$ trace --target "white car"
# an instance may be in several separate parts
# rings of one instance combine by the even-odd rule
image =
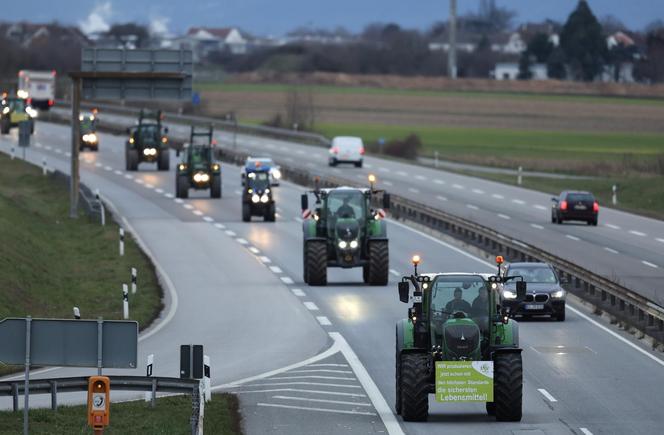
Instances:
[[[329,166],[335,166],[340,163],[352,163],[357,167],[362,167],[363,161],[363,156],[365,152],[364,145],[362,139],[358,137],[334,137],[329,150],[330,155],[329,160]]]

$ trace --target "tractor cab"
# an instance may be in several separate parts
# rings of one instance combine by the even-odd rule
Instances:
[[[99,139],[97,132],[98,122],[98,111],[94,108],[90,113],[80,114],[79,117],[79,130],[80,134],[79,147],[81,150],[88,148],[94,151],[98,151]]]
[[[26,121],[30,123],[30,130],[32,134],[34,131],[34,120],[37,116],[37,111],[29,105],[27,99],[19,97],[9,97],[4,93],[0,106],[0,129],[2,134],[8,134],[12,127],[17,127],[20,122]]]
[[[519,421],[521,417],[522,364],[517,322],[510,318],[509,311],[500,306],[499,293],[505,283],[516,281],[516,298],[523,300],[526,294],[526,283],[521,276],[505,276],[500,267],[504,258],[497,257],[498,271],[495,275],[487,273],[441,273],[419,274],[416,269],[421,259],[417,256],[412,259],[416,271],[409,276],[404,276],[398,286],[400,300],[405,303],[412,302],[407,318],[397,323],[396,329],[397,387],[396,410],[407,421],[423,421],[428,417],[428,394],[435,394],[438,402],[485,402],[488,413],[501,421]],[[462,376],[455,380],[461,391],[474,393],[469,395],[449,394],[456,390],[448,383],[449,377]],[[475,377],[474,367],[484,368],[486,377]],[[403,371],[417,371],[416,380],[407,374]],[[463,376],[449,367],[465,370]]]
[[[214,158],[214,149],[216,142],[213,138],[213,127],[199,128],[192,126],[191,129],[189,143],[184,145],[184,156],[180,164],[178,164],[176,176],[176,196],[179,198],[187,198],[189,189],[201,190],[210,189],[210,194],[212,198],[220,198],[222,193],[221,188],[221,165]]]
[[[144,162],[152,163],[156,162],[158,170],[169,170],[170,164],[169,165],[170,158],[168,140],[168,128],[162,125],[164,117],[161,110],[153,112],[142,109],[139,114],[139,118],[135,126],[127,128],[127,133],[129,137],[126,143],[126,162],[127,170],[136,171],[139,163]]]
[[[250,221],[252,216],[259,216],[263,217],[265,221],[273,222],[276,218],[276,208],[272,188],[270,166],[265,165],[259,160],[247,160],[243,173],[243,185],[244,189],[242,197],[242,219],[246,222]]]
[[[389,258],[386,232],[385,213],[382,209],[373,209],[373,203],[378,195],[382,194],[383,208],[389,208],[389,194],[374,188],[375,178],[372,174],[369,179],[371,184],[370,188],[341,187],[330,189],[315,188],[312,192],[316,200],[314,210],[308,208],[308,194],[302,194],[303,223],[305,254],[305,282],[314,285],[322,285],[326,283],[327,267],[337,267],[346,268],[363,267],[363,282],[375,285],[383,285],[387,283]]]

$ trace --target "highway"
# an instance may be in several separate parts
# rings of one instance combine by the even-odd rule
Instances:
[[[495,267],[457,248],[397,222],[389,221],[391,284],[386,287],[361,286],[361,270],[330,270],[328,287],[309,287],[302,283],[302,242],[299,201],[302,188],[285,182],[276,191],[278,212],[277,223],[240,222],[240,168],[222,164],[224,198],[211,201],[203,192],[183,201],[174,199],[174,174],[145,170],[129,174],[124,171],[124,137],[101,134],[101,152],[81,154],[82,180],[92,188],[99,188],[145,244],[166,280],[167,307],[155,326],[141,335],[139,363],[151,352],[156,356],[155,375],[176,376],[178,368],[178,344],[203,343],[213,362],[213,383],[217,389],[239,393],[246,432],[283,434],[388,433],[426,434],[447,431],[464,434],[537,433],[557,434],[660,433],[663,424],[664,361],[633,338],[592,315],[582,306],[569,302],[566,322],[522,321],[520,334],[524,363],[524,415],[521,423],[497,423],[486,415],[483,405],[440,406],[432,402],[429,423],[405,424],[392,414],[394,392],[394,323],[406,315],[407,305],[397,301],[396,280],[410,270],[409,259],[414,252],[423,255],[422,271],[491,272]],[[440,201],[447,211],[473,217],[481,223],[518,233],[518,238],[536,244],[559,240],[549,248],[576,261],[576,255],[601,267],[632,268],[630,283],[653,283],[661,269],[638,265],[638,259],[661,261],[663,223],[604,209],[601,222],[621,227],[550,226],[545,195],[498,184],[368,157],[365,169],[326,167],[325,150],[261,139],[242,137],[242,143],[282,161],[349,178],[364,179],[369,170],[376,172],[380,185],[393,192],[420,200]],[[37,163],[45,156],[49,166],[68,170],[69,128],[40,122],[28,156]],[[54,369],[39,376],[93,374],[94,370]],[[0,138],[0,150],[7,153],[16,136]],[[604,250],[602,245],[623,253],[619,255]],[[643,232],[646,236],[632,235],[629,230]]]
[[[551,195],[526,189],[393,160],[366,156],[364,168],[351,171],[352,165],[331,168],[327,166],[328,151],[323,148],[239,134],[234,142],[232,133],[220,133],[216,134],[222,144],[261,155],[269,154],[278,162],[287,165],[296,165],[325,175],[344,176],[357,181],[364,180],[371,171],[382,180],[383,186],[392,192],[495,229],[504,234],[571,261],[591,271],[621,284],[664,307],[664,293],[660,289],[664,273],[664,222],[614,209],[600,204],[599,227],[589,227],[585,223],[567,222],[562,225],[551,224]],[[170,122],[166,123],[171,126],[171,134],[188,137],[189,127]],[[100,114],[107,120],[129,125],[134,119],[112,114]]]

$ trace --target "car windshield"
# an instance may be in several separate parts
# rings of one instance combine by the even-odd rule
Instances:
[[[431,292],[431,309],[433,313],[448,319],[450,313],[460,311],[471,317],[484,317],[489,315],[488,289],[484,280],[479,276],[472,276],[444,275],[437,277],[434,281]]]
[[[344,218],[348,219],[352,218],[359,219],[364,219],[365,215],[365,199],[364,195],[361,191],[353,190],[346,191],[344,190],[338,190],[329,192],[327,204],[329,216],[337,218]]]
[[[552,269],[547,266],[519,266],[517,267],[510,267],[507,272],[508,276],[522,276],[525,282],[530,283],[557,283],[557,279]]]
[[[257,190],[263,190],[269,187],[269,173],[261,171],[259,172],[249,172],[247,175],[248,187]]]
[[[581,194],[575,193],[573,194],[568,194],[567,199],[567,201],[572,202],[592,202],[594,201],[594,197],[592,195],[588,194]]]

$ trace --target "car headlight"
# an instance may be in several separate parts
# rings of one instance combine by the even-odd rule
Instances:
[[[339,240],[338,247],[341,249],[346,249],[348,245],[348,243],[346,241],[342,240],[340,242]]]
[[[263,194],[260,199],[260,200],[262,203],[266,203],[270,200],[269,199],[268,195],[264,194]]]
[[[560,299],[564,297],[565,295],[565,291],[563,290],[559,290],[551,293],[551,298],[554,299]]]
[[[258,203],[260,201],[260,197],[256,194],[253,194],[251,198],[251,199],[253,203]]]
[[[351,250],[352,249],[356,249],[359,245],[358,241],[356,240],[352,240],[349,245],[350,245]]]
[[[272,173],[273,178],[278,180],[280,179],[282,175],[280,170],[276,169],[274,169],[273,168]]]
[[[506,299],[511,300],[516,299],[517,295],[516,293],[509,290],[504,290],[502,294],[504,299]]]

